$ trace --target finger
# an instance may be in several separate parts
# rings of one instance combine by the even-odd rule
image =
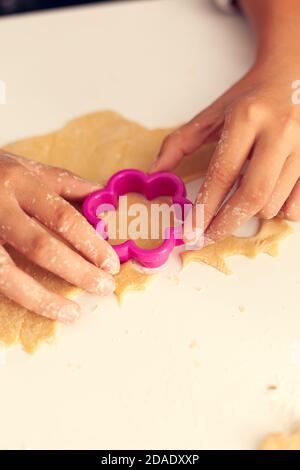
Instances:
[[[35,221],[23,212],[16,202],[6,207],[5,214],[2,214],[2,223],[0,229],[0,237],[38,265],[68,281],[70,283],[88,291],[100,295],[107,295],[113,292],[115,288],[114,278],[110,274],[106,273],[93,265],[79,255],[62,242],[52,236]]]
[[[69,200],[74,201],[81,200],[91,192],[99,189],[99,185],[97,185],[80,177],[65,169],[54,167],[10,153],[6,152],[5,156],[9,157],[19,163],[25,168],[33,172],[54,191]]]
[[[300,219],[300,179],[298,179],[289,197],[283,206],[281,212],[280,210],[279,216],[291,221],[299,221]]]
[[[261,218],[266,219],[270,219],[276,216],[282,207],[288,199],[294,188],[299,176],[300,172],[300,165],[299,158],[295,155],[291,155],[286,161],[277,183],[273,192],[270,198],[265,206],[257,215]]]
[[[269,199],[274,189],[290,149],[278,142],[275,148],[272,143],[272,138],[261,138],[255,145],[252,157],[249,164],[240,186],[224,205],[210,225],[205,235],[206,243],[213,242],[226,237],[233,233],[239,227],[263,208]]]
[[[225,120],[224,128],[220,139],[211,161],[205,178],[196,199],[196,204],[200,204],[204,205],[204,230],[206,229],[240,174],[254,143],[255,135],[255,127],[250,126],[245,120],[240,120],[238,113],[236,115]],[[195,229],[197,224],[196,221],[196,206],[193,210]]]
[[[78,305],[70,300],[66,299],[51,292],[46,289],[27,274],[18,268],[13,262],[4,248],[0,245],[0,293],[6,297],[31,311],[43,316],[56,320],[64,322],[71,322],[80,317],[80,309]]]
[[[198,148],[208,139],[211,134],[215,133],[222,123],[223,117],[217,114],[213,107],[204,111],[198,115],[189,122],[175,131],[166,138],[163,143],[156,162],[152,166],[151,171],[169,171],[175,168],[179,163],[183,157],[190,154]]]
[[[112,274],[116,274],[120,268],[119,258],[114,250],[95,230],[87,221],[73,206],[56,194],[50,191],[35,178],[32,178],[28,189],[28,181],[24,189],[21,185],[16,191],[17,198],[22,208],[29,214],[34,217],[51,230],[55,232],[73,246],[89,260],[102,269]]]

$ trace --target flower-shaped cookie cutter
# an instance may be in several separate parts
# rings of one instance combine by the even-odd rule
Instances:
[[[116,210],[118,206],[119,197],[131,193],[139,193],[149,200],[164,196],[170,196],[173,206],[181,209],[181,214],[186,214],[192,203],[186,197],[186,189],[182,180],[177,176],[171,173],[165,172],[159,172],[151,174],[147,174],[139,170],[133,169],[126,169],[115,173],[108,181],[106,186],[88,195],[84,201],[82,209],[84,215],[91,225],[107,239],[109,237],[104,229],[105,223],[99,216],[99,207],[109,206],[111,210]],[[183,244],[182,236],[182,226],[170,227],[165,231],[166,236],[160,245],[154,248],[146,249],[137,246],[134,240],[129,239],[122,243],[112,245],[119,257],[121,263],[133,259],[145,267],[152,268],[158,267],[166,262],[174,247]],[[180,220],[184,220],[182,215]]]

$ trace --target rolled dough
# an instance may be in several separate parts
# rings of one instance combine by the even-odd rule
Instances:
[[[86,178],[103,183],[115,172],[121,169],[132,167],[147,171],[155,159],[163,139],[172,129],[159,129],[151,130],[132,122],[113,112],[105,111],[90,114],[73,120],[56,132],[19,141],[5,146],[8,151],[48,164],[64,167]],[[32,313],[0,295],[0,339],[6,344],[20,343],[26,351],[33,352],[41,342],[52,339],[55,332],[55,322]],[[183,259],[184,265],[193,260],[209,263],[226,272],[224,257],[237,253],[252,256],[263,251],[275,255],[277,248],[277,242],[290,231],[286,223],[278,220],[264,223],[256,241],[252,238],[249,242],[230,237],[229,241],[220,242],[212,248],[199,252],[185,253]],[[66,296],[70,296],[80,290],[38,267],[21,256],[14,250],[9,250],[17,265],[33,276],[51,290]],[[216,144],[210,144],[184,159],[176,171],[186,182],[204,175]],[[117,295],[120,300],[128,290],[142,290],[153,277],[135,269],[133,262],[124,263],[116,278],[117,284]]]
[[[183,266],[187,266],[190,262],[201,262],[214,267],[225,274],[231,274],[231,270],[227,267],[225,259],[234,255],[243,255],[250,258],[254,258],[261,253],[265,253],[275,257],[278,253],[278,242],[286,237],[293,232],[288,223],[280,219],[275,218],[263,221],[257,234],[254,236],[246,238],[234,236],[231,236],[213,245],[210,245],[200,250],[186,251],[181,254]]]

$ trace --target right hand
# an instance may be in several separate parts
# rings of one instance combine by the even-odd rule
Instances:
[[[229,236],[254,216],[265,219],[270,219],[277,216],[293,221],[300,221],[300,107],[295,105],[291,98],[291,84],[296,72],[292,63],[289,68],[280,69],[277,63],[263,67],[256,65],[240,80],[207,108],[202,111],[189,122],[166,138],[163,144],[157,161],[153,167],[153,171],[171,171],[187,155],[199,148],[204,143],[218,139],[218,144],[212,157],[203,183],[195,200],[192,237],[191,241],[192,245],[198,234],[202,234],[202,227],[197,226],[197,204],[204,206],[204,241],[205,245],[217,242]]]
[[[70,322],[79,317],[80,309],[78,304],[48,290],[15,265],[5,248],[6,242],[36,264],[84,290],[101,295],[111,294],[116,287],[112,274],[119,272],[119,259],[112,247],[98,235],[94,229],[76,209],[63,198],[73,201],[80,200],[98,187],[82,179],[63,169],[47,166],[0,150],[0,293],[37,314],[65,322]],[[53,236],[49,230],[57,234],[67,242],[67,245]]]

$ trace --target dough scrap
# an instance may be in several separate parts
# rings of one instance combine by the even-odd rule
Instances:
[[[283,433],[273,433],[267,436],[262,442],[259,447],[259,450],[300,450],[300,428],[297,430],[289,434]]]
[[[184,267],[193,262],[201,262],[212,266],[227,275],[232,273],[225,262],[226,258],[236,255],[243,255],[250,258],[254,258],[260,253],[265,253],[275,257],[278,253],[278,242],[286,237],[294,231],[286,221],[277,218],[266,220],[261,223],[261,227],[256,235],[248,238],[243,237],[231,236],[212,245],[210,245],[200,250],[186,251],[180,254]]]
[[[149,274],[144,272],[136,267],[134,261],[128,261],[123,264],[119,273],[115,276],[116,282],[116,289],[115,293],[120,303],[123,301],[125,294],[131,291],[140,291],[145,290],[148,284],[157,277],[157,274]]]

